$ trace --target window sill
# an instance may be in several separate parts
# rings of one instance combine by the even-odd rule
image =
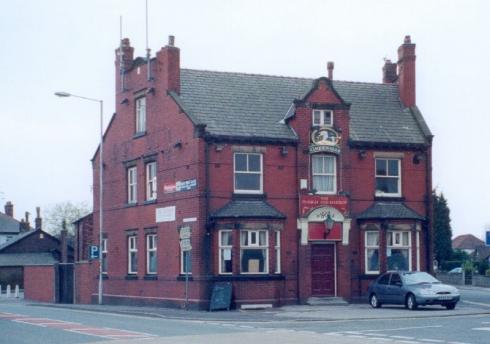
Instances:
[[[135,274],[129,274],[125,276],[125,280],[138,280],[138,276]]]
[[[156,274],[152,275],[154,274],[148,274],[144,276],[143,279],[146,280],[158,280],[158,276]]]
[[[146,131],[142,131],[144,132],[140,132],[134,133],[133,138],[134,139],[136,139],[142,137],[146,135]]]
[[[284,280],[285,276],[281,274],[244,274],[240,275],[221,275],[215,276],[211,279],[214,281],[259,281],[280,280]]]
[[[148,200],[144,201],[143,205],[155,204],[157,203],[157,199],[151,199],[153,200]]]
[[[266,199],[267,198],[267,194],[265,193],[245,193],[235,192],[232,195],[233,200],[234,199],[241,198],[262,199]]]
[[[184,274],[179,274],[181,275],[177,276],[177,281],[184,281],[186,280],[186,275]],[[190,274],[188,275],[187,276],[188,276],[188,280],[192,281],[193,279],[192,275]]]
[[[127,208],[131,207],[135,207],[139,204],[136,202],[132,203],[128,203],[124,205],[126,206],[123,207]]]

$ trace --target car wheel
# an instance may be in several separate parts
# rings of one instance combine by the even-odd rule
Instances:
[[[375,295],[374,293],[370,295],[369,300],[370,305],[374,308],[379,308],[381,307],[381,303],[380,303],[378,298],[376,294]]]
[[[456,303],[449,303],[451,304],[446,304],[445,306],[448,310],[452,310],[455,309]]]
[[[406,306],[409,310],[413,310],[417,309],[417,305],[418,306],[414,295],[413,294],[409,294],[407,297],[406,302]]]

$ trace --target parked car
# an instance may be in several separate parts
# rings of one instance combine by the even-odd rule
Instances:
[[[455,268],[454,268],[447,273],[451,274],[461,274],[463,271],[462,267],[457,267]]]
[[[457,303],[460,299],[460,293],[458,289],[452,286],[444,284],[426,272],[415,272],[398,271],[394,272],[388,272],[381,275],[369,286],[368,291],[369,303],[374,308],[378,308],[385,304],[404,304],[409,310],[414,310],[420,305],[441,305],[450,310],[454,309]]]

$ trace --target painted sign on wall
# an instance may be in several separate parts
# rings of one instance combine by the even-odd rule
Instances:
[[[319,207],[325,206],[329,206],[334,208],[338,210],[343,214],[347,214],[348,202],[347,197],[341,196],[334,196],[312,195],[300,195],[300,212],[302,216],[306,215],[312,210]]]
[[[191,179],[189,180],[188,180],[173,182],[164,183],[164,193],[173,193],[178,192],[189,191],[197,188],[197,180],[195,179]]]

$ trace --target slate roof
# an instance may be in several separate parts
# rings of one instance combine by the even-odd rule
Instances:
[[[452,245],[453,249],[475,249],[478,247],[483,246],[486,244],[484,242],[473,235],[471,234],[464,234],[466,235],[462,235],[455,237],[452,241]]]
[[[181,86],[180,95],[170,94],[195,124],[206,124],[206,131],[213,136],[221,137],[264,138],[295,141],[297,138],[295,133],[284,121],[286,115],[291,117],[290,107],[294,100],[302,98],[311,88],[316,79],[249,74],[181,69]],[[346,103],[351,103],[350,140],[354,142],[381,143],[396,143],[422,145],[427,144],[427,137],[431,134],[417,108],[403,108],[399,98],[398,86],[394,84],[383,84],[337,81],[333,80],[334,88]]]
[[[33,234],[37,231],[35,230],[29,230],[18,235],[14,238],[11,240],[0,245],[0,252],[5,248],[14,244],[28,236]]]
[[[373,205],[357,216],[357,219],[403,219],[424,220],[425,218],[421,216],[411,209],[404,204],[399,202],[375,202]]]
[[[228,203],[223,207],[215,212],[209,217],[214,218],[256,218],[279,219],[284,219],[287,217],[265,201],[252,199],[241,200],[235,199]]]
[[[20,231],[20,222],[13,218],[5,214],[0,212],[0,233],[7,233],[18,234]]]
[[[58,262],[51,253],[47,252],[41,253],[7,253],[0,254],[0,267],[15,266],[38,265],[52,265]]]

